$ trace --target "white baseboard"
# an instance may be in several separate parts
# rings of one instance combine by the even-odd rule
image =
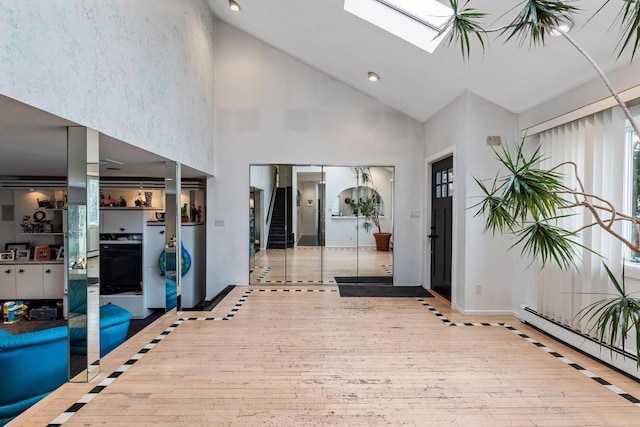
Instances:
[[[633,355],[614,348],[612,353],[610,348],[605,346],[600,345],[597,341],[578,332],[541,315],[534,310],[524,306],[524,314],[523,321],[532,325],[539,329],[564,342],[634,377],[640,379],[640,372],[637,367],[637,358]]]

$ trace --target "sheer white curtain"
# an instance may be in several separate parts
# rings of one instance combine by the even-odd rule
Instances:
[[[626,174],[625,119],[620,109],[616,107],[543,132],[539,136],[545,158],[543,167],[548,168],[569,160],[578,165],[578,173],[587,193],[598,195],[611,202],[619,210],[626,206]],[[555,266],[546,266],[539,274],[538,312],[552,319],[585,332],[587,326],[577,321],[576,315],[582,308],[595,301],[600,300],[612,289],[606,272],[599,257],[583,250],[577,270],[562,272]],[[585,246],[604,256],[610,269],[620,278],[624,249],[621,243],[597,226],[582,231],[579,239]],[[577,215],[563,220],[563,226],[570,230],[576,230],[585,225],[593,223],[593,216],[583,209],[571,211]],[[574,171],[568,166],[564,166],[559,170],[564,173],[571,188],[577,188]],[[620,232],[623,226],[619,223],[615,229]]]

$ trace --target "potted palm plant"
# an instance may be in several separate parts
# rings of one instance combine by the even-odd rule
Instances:
[[[573,267],[577,258],[576,248],[592,250],[583,246],[576,237],[581,230],[566,230],[559,225],[567,209],[586,209],[596,220],[589,227],[599,227],[612,235],[633,252],[640,252],[640,218],[622,214],[609,201],[586,191],[577,175],[578,167],[570,161],[546,170],[538,167],[541,157],[539,149],[531,156],[525,156],[523,149],[524,138],[513,155],[506,149],[496,154],[499,161],[508,171],[506,175],[487,181],[475,179],[483,194],[476,213],[485,217],[485,231],[513,233],[516,237],[516,245],[521,243],[524,253],[541,260],[543,265],[550,261],[563,269]],[[511,40],[516,38],[522,41],[529,40],[532,46],[544,46],[545,36],[559,35],[565,38],[593,67],[627,118],[636,135],[640,136],[639,127],[605,74],[592,57],[566,31],[574,24],[573,16],[581,11],[569,2],[544,0],[524,0],[519,4],[522,8],[511,23],[498,28],[484,28],[481,21],[486,14],[467,6],[471,1],[448,0],[453,12],[451,18],[441,27],[441,35],[448,31],[447,42],[460,44],[463,59],[468,60],[471,46],[470,40],[475,38],[484,50],[487,34],[494,32]],[[609,346],[624,345],[629,334],[634,332],[636,341],[636,354],[640,354],[640,299],[632,296],[625,289],[624,278],[619,282],[608,266],[603,264],[614,289],[614,294],[583,308],[577,315],[583,319],[588,319],[591,325],[589,332],[594,333],[600,342]],[[620,8],[617,18],[622,32],[619,48],[619,57],[625,49],[630,49],[632,60],[640,44],[640,0],[622,0],[618,2],[603,0],[598,12],[611,3]],[[631,241],[615,231],[612,226],[620,222],[628,222],[636,232],[635,241]],[[567,186],[558,168],[564,165],[569,167],[580,185],[576,190]],[[636,358],[639,368],[640,359]]]
[[[372,233],[376,243],[376,249],[379,251],[388,251],[390,247],[390,241],[392,233],[382,231],[380,220],[381,211],[380,206],[381,200],[378,192],[374,186],[371,171],[369,167],[355,167],[354,172],[358,183],[364,185],[358,188],[358,197],[350,201],[349,205],[354,215],[363,217],[362,227],[367,232],[371,232],[374,226],[377,231]]]

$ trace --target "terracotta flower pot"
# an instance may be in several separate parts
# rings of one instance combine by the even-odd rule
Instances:
[[[390,243],[390,239],[392,235],[392,233],[373,233],[376,243],[376,249],[379,251],[388,251],[389,249]]]

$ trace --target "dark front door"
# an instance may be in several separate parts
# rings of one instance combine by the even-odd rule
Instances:
[[[432,175],[431,198],[432,206],[431,219],[431,226],[429,235],[431,246],[431,276],[431,289],[447,299],[451,300],[452,236],[452,198],[454,186],[453,181],[453,156],[432,164]]]

